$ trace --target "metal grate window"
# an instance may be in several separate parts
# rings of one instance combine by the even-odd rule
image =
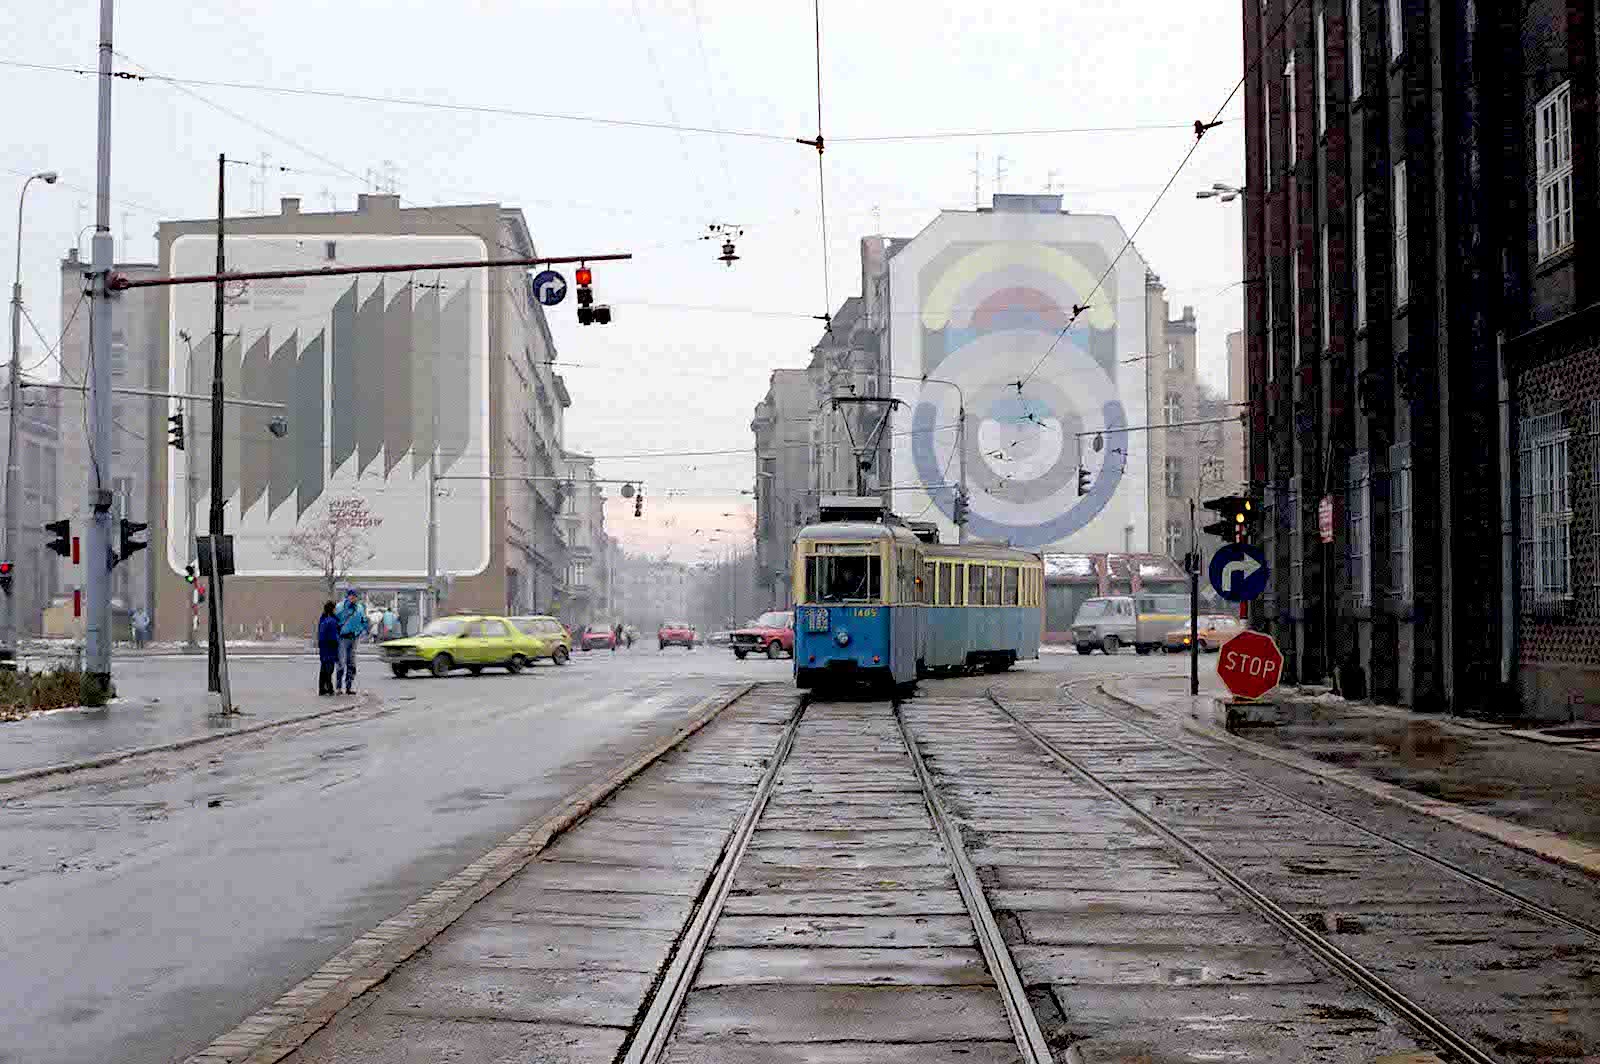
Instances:
[[[1348,529],[1347,553],[1351,592],[1357,606],[1365,607],[1371,605],[1372,574],[1371,570],[1370,483],[1368,456],[1364,453],[1351,456],[1349,461],[1346,495],[1346,510]]]
[[[1522,520],[1519,528],[1520,582],[1524,601],[1539,609],[1567,602],[1572,597],[1570,532],[1573,517],[1569,484],[1569,435],[1563,415],[1559,412],[1521,419],[1519,429],[1520,515]]]
[[[1409,443],[1392,445],[1389,454],[1390,478],[1390,545],[1392,590],[1402,601],[1409,602],[1413,600],[1412,484],[1411,453]]]

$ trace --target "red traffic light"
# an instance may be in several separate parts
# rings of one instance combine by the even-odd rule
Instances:
[[[586,266],[580,266],[575,273],[575,283],[580,286],[587,286],[592,284],[592,270]]]
[[[0,576],[6,576],[11,574],[13,567],[11,562],[0,562]]]

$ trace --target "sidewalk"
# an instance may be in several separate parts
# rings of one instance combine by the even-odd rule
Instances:
[[[205,692],[205,657],[196,658],[194,675],[175,678],[169,670],[141,676],[137,664],[117,670],[118,697],[105,707],[64,709],[35,714],[22,720],[0,724],[0,778],[52,766],[96,760],[129,751],[209,736],[233,733],[255,726],[362,704],[354,698],[320,698],[312,691],[286,687],[281,669],[274,674],[270,663],[242,663],[229,669],[233,698],[243,713],[229,718],[216,717],[217,695]]]
[[[1331,695],[1290,695],[1250,713],[1271,723],[1228,729],[1235,742],[1277,759],[1305,758],[1325,767],[1320,774],[1339,782],[1370,780],[1373,794],[1393,788],[1415,796],[1411,807],[1515,844],[1518,827],[1529,841],[1560,847],[1564,838],[1583,861],[1600,847],[1600,750],[1536,741],[1511,727],[1344,700]],[[1186,677],[1126,678],[1105,684],[1107,692],[1214,736],[1225,724],[1213,699],[1227,697],[1214,675],[1203,672],[1200,698],[1189,698]]]

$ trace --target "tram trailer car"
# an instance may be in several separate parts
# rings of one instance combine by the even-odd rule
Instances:
[[[904,526],[861,521],[835,521],[808,526],[797,535],[792,570],[796,606],[794,667],[797,686],[807,688],[854,682],[901,686],[913,683],[920,677],[981,667],[1000,672],[1020,659],[1037,657],[1043,622],[1044,567],[1040,555],[992,544],[942,545],[924,543]]]

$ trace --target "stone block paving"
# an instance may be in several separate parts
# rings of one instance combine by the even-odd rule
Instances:
[[[748,804],[797,697],[793,692],[769,687],[746,696],[689,740],[651,766],[301,1047],[287,1059],[294,1064],[433,1064],[437,1062],[547,1064],[610,1062],[621,1047],[735,824]]]
[[[1006,1013],[981,951],[888,702],[818,702],[808,706],[793,748],[755,833],[687,999],[665,1058],[674,1064],[998,1064],[1020,1059]]]
[[[1046,1034],[1083,1064],[1136,1061],[1148,1064],[1200,1060],[1287,1062],[1372,1061],[1419,1051],[1397,1020],[1315,964],[1274,927],[1177,852],[1118,803],[1048,759],[985,700],[919,698],[905,706],[905,716],[953,816],[957,818]],[[1146,756],[1167,793],[1187,793],[1159,750],[1141,751],[1118,745],[1100,764],[1114,774],[1130,772]]]
[[[1500,1060],[1526,1062],[1600,1057],[1600,1006],[1596,1006],[1595,942],[1579,931],[1554,925],[1480,886],[1321,813],[1227,773],[1087,707],[1007,701],[1011,708],[1080,764],[1327,938],[1352,957]],[[1258,983],[1257,971],[1276,972],[1250,945],[1233,942],[1225,952],[1203,951],[1200,982]],[[1336,1026],[1352,1026],[1349,1009],[1359,1008],[1376,1017],[1378,1009],[1346,994],[1312,1002]],[[976,752],[947,751],[951,775],[965,772],[960,789],[978,788]],[[1295,1032],[1329,1029],[1308,1024],[1312,1014],[1288,1007],[1276,1010]],[[1023,932],[1038,933],[1037,920],[1022,915]],[[1075,792],[1083,786],[1057,769]],[[1070,1020],[1071,995],[1060,995]],[[1194,963],[1174,957],[1180,971]]]

